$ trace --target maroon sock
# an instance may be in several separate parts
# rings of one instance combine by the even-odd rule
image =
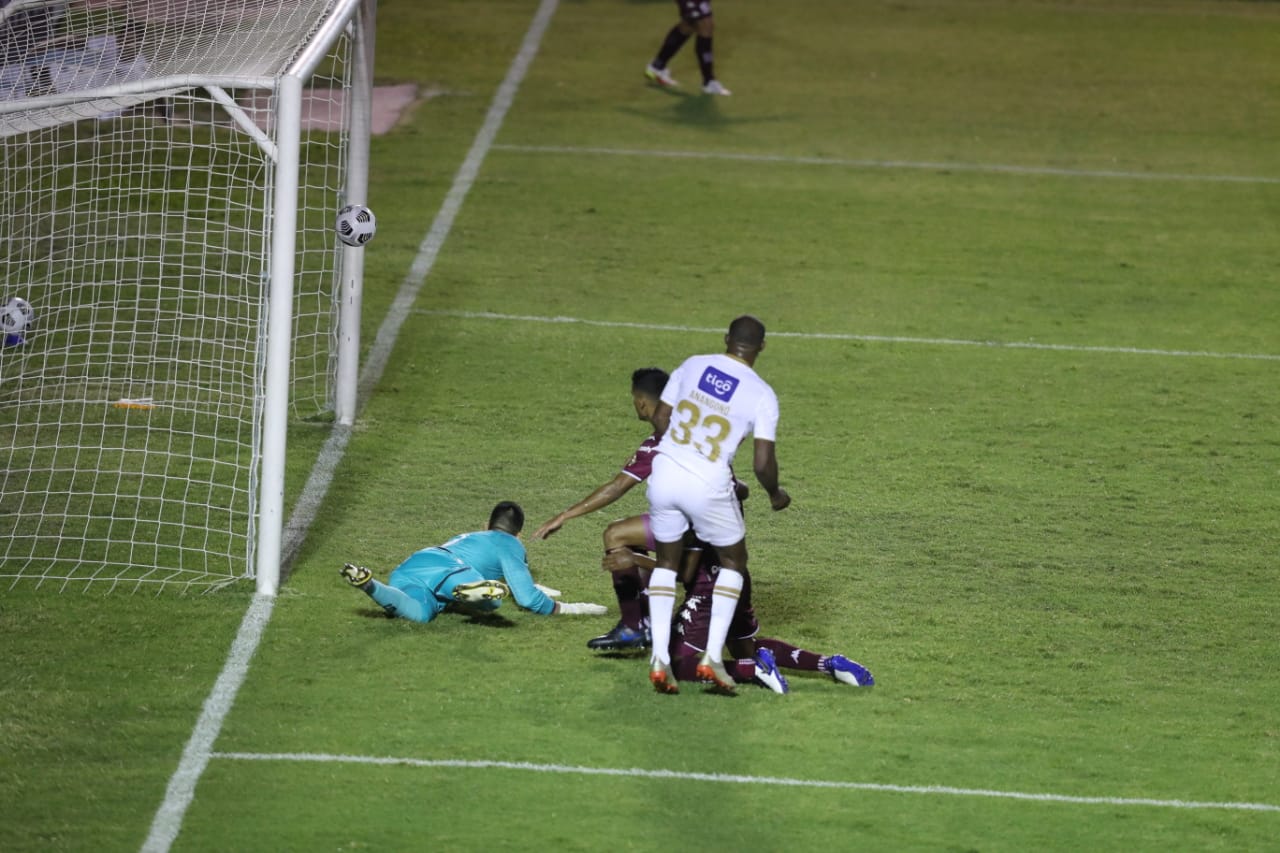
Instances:
[[[696,36],[695,41],[695,46],[704,84],[715,78],[712,47],[713,41],[711,37]]]
[[[672,658],[671,667],[677,681],[698,681],[696,671],[700,656],[694,655],[679,655]],[[748,658],[739,660],[735,659],[724,660],[724,665],[730,676],[737,682],[743,683],[752,681],[756,674],[756,664],[754,660]]]
[[[634,568],[612,574],[613,584],[619,607],[622,623],[627,627],[637,631],[642,630],[644,620],[647,615],[645,603],[642,593],[644,586],[638,570]]]
[[[779,668],[810,671],[824,671],[825,656],[792,645],[783,641],[772,638],[755,638],[756,646],[769,649],[774,655]]]
[[[652,63],[657,68],[665,68],[669,62],[689,38],[689,34],[682,33],[678,25],[671,29],[665,38],[660,50]]]
[[[752,658],[742,659],[728,660],[724,662],[728,673],[733,677],[736,682],[744,683],[752,681],[756,674],[756,663]]]

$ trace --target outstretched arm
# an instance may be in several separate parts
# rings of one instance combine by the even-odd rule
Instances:
[[[786,508],[790,503],[790,496],[779,484],[778,466],[774,442],[756,438],[754,442],[754,469],[756,477],[769,496],[773,510],[778,511]]]
[[[527,564],[523,559],[518,559],[513,556],[504,556],[501,562],[502,579],[510,589],[516,605],[523,609],[543,615],[549,615],[555,612],[558,603],[537,588]]]
[[[613,503],[635,486],[638,481],[628,474],[620,472],[614,479],[600,486],[585,498],[542,524],[533,534],[533,539],[542,540],[559,530],[568,520],[593,512]]]
[[[582,602],[567,603],[556,601],[545,594],[534,582],[526,560],[523,547],[517,545],[512,550],[502,555],[500,559],[502,576],[510,589],[518,607],[543,615],[563,614],[568,615],[604,615],[608,608],[598,604]]]

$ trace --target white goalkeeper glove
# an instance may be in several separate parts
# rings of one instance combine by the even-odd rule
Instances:
[[[545,595],[551,598],[557,598],[562,594],[560,590],[548,587],[535,582],[534,586]]]
[[[605,615],[607,612],[607,608],[601,605],[592,603],[568,603],[558,602],[556,612],[563,615],[594,615],[592,616]]]

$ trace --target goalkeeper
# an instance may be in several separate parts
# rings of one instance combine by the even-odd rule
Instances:
[[[391,616],[428,623],[451,604],[460,604],[472,610],[495,611],[509,594],[519,607],[543,615],[604,615],[607,608],[597,604],[556,602],[536,585],[528,566],[524,547],[518,538],[524,523],[524,513],[518,504],[504,500],[494,507],[486,530],[460,534],[441,545],[419,550],[394,569],[385,584],[373,578],[371,570],[348,563],[339,572],[348,583],[366,593]]]

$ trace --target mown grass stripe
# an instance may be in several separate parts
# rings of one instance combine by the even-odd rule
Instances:
[[[807,165],[862,169],[982,173],[1075,178],[1132,180],[1139,181],[1253,184],[1280,184],[1280,176],[1223,175],[1084,169],[1061,167],[991,163],[916,161],[814,157],[728,152],[653,150],[579,146],[529,145],[502,144],[493,146],[495,150],[523,153],[661,158],[670,159],[712,160],[799,165]]]
[[[1272,361],[1280,361],[1280,354],[1228,352],[1143,348],[1124,346],[1060,344],[1025,341],[1003,341],[839,333],[782,331],[769,330],[768,336],[818,340],[841,340],[861,342],[941,346],[955,346],[1134,355],[1180,358],[1229,359]],[[422,309],[421,314],[457,318],[553,324],[574,324],[587,326],[687,333],[722,333],[724,328],[717,328],[600,320],[562,316],[516,315],[490,312],[442,309]]]

